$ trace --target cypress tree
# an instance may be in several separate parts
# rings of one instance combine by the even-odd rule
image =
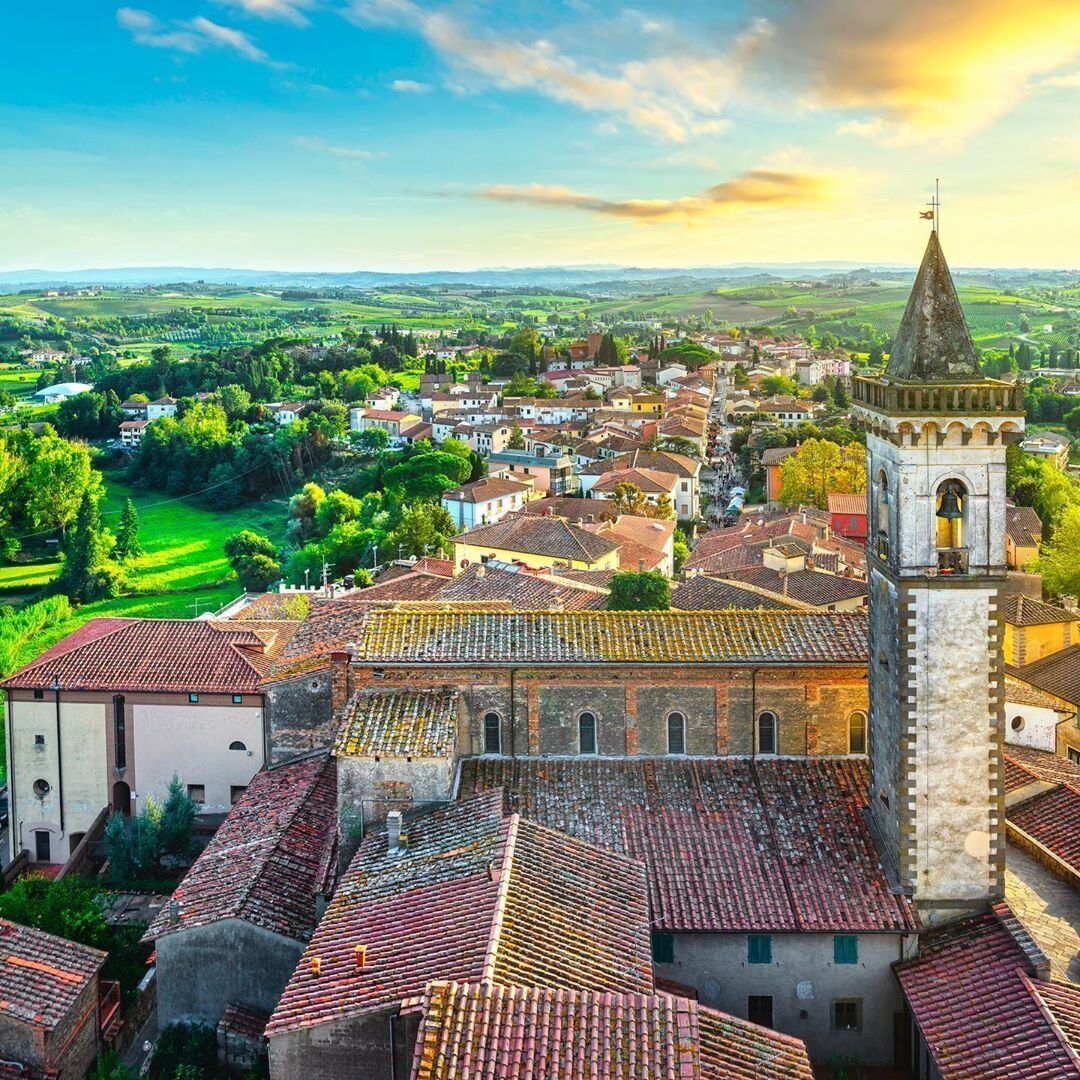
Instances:
[[[125,502],[120,519],[114,553],[117,559],[124,560],[143,554],[139,538],[139,518],[137,510],[132,500],[128,498]]]

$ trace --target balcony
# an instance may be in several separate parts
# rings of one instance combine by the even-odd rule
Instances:
[[[937,562],[939,575],[961,575],[968,573],[968,553],[966,549],[954,548],[942,548],[937,551]]]

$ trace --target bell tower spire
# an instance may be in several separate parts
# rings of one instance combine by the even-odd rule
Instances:
[[[1005,446],[1022,437],[1024,417],[1021,388],[983,376],[936,230],[931,234],[884,374],[855,380],[854,411],[866,429],[870,514],[869,547],[871,820],[897,887],[911,894],[929,924],[978,910],[1004,892],[1004,818],[1001,755],[1003,732],[1002,634],[998,595],[1005,576]]]

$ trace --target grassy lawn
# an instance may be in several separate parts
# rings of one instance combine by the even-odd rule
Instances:
[[[239,594],[240,588],[228,565],[223,548],[227,537],[245,527],[282,541],[287,508],[283,500],[260,502],[221,512],[203,508],[189,499],[177,499],[133,489],[107,476],[107,491],[102,506],[103,522],[114,530],[126,497],[134,499],[140,516],[140,541],[145,553],[127,564],[127,595],[80,607],[69,620],[50,629],[28,644],[19,661],[24,664],[91,618],[103,616],[130,617],[187,618],[219,608]],[[41,562],[0,568],[0,602],[14,603],[31,599],[35,591],[56,576],[58,561]]]

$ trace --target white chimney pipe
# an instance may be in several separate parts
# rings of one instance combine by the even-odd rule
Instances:
[[[401,839],[402,825],[402,815],[401,811],[395,810],[389,812],[387,816],[388,850],[389,854],[398,854],[402,849]]]

